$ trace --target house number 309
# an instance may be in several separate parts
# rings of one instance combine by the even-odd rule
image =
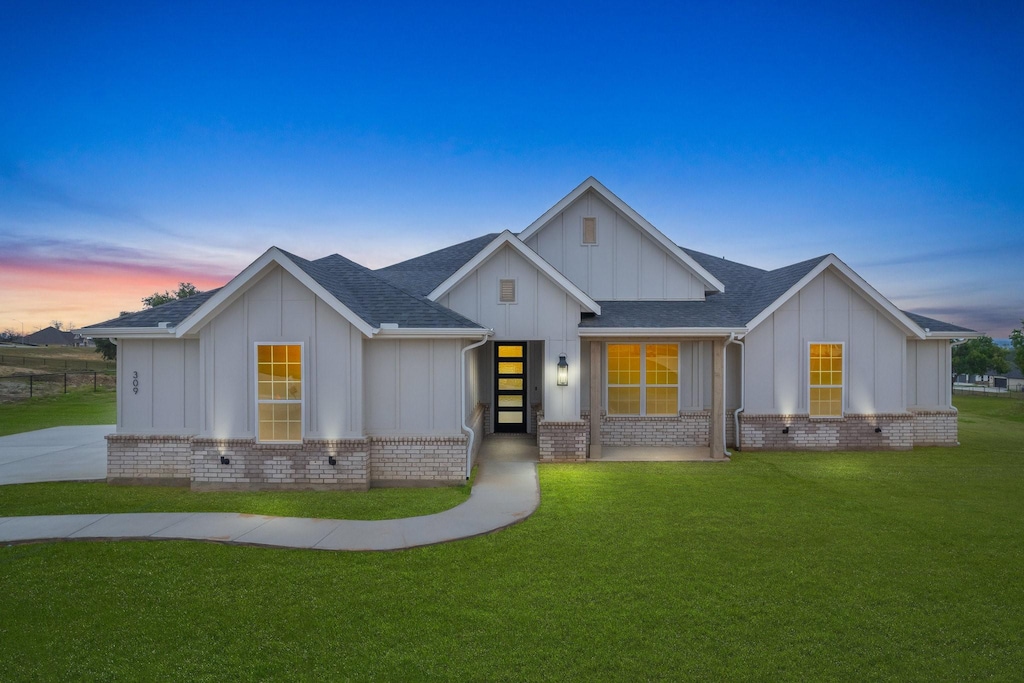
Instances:
[[[133,374],[132,389],[134,394],[137,394],[139,390],[139,385],[138,372],[133,370]]]

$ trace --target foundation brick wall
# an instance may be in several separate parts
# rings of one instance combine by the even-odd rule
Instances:
[[[537,442],[539,453],[539,457],[542,462],[586,462],[589,440],[589,420],[585,419],[570,421],[544,421],[543,412],[539,412],[537,418]]]
[[[111,483],[141,483],[137,480],[150,480],[155,483],[186,485],[190,477],[191,455],[191,436],[145,436],[113,434],[107,436],[107,480]]]
[[[805,415],[749,415],[741,412],[740,420],[742,449],[753,451],[788,451],[813,450],[822,451],[845,450],[910,450],[914,444],[913,416],[909,413],[901,413],[870,415],[848,415],[840,419],[811,419]],[[790,433],[784,434],[782,430],[788,426]]]
[[[954,409],[949,410],[910,410],[913,417],[913,440],[915,446],[958,446],[958,412]]]
[[[463,435],[451,437],[370,437],[370,480],[375,485],[388,485],[441,483],[458,484],[466,480],[466,452],[469,437]]]
[[[655,417],[651,416],[638,416],[618,417],[601,414],[601,438],[603,446],[629,446],[678,447],[705,446],[709,445],[709,433],[710,411],[681,412],[678,416]]]
[[[193,438],[191,466],[192,488],[196,490],[229,489],[253,490],[292,489],[344,489],[365,490],[369,487],[368,464],[370,445],[365,439],[337,440],[307,440],[300,444],[258,444],[252,439],[215,439]],[[230,464],[222,464],[220,460],[222,456],[229,460]],[[329,463],[331,456],[336,460],[335,466]]]

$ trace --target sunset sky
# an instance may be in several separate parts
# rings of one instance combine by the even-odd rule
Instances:
[[[141,307],[140,298],[190,280],[202,289],[221,285],[273,244],[311,259],[336,252],[374,268],[495,230],[519,231],[592,174],[678,244],[768,269],[832,251],[900,307],[1005,338],[1024,313],[1024,2],[683,3],[450,3],[440,10],[425,3],[56,3],[14,0],[0,3],[0,328],[31,333],[55,319],[83,327]]]

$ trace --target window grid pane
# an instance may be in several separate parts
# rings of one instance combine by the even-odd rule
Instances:
[[[843,344],[811,344],[809,358],[809,415],[819,417],[841,417],[843,401]]]
[[[678,415],[679,355],[679,344],[607,344],[607,355],[608,415]]]
[[[267,344],[257,346],[257,381],[258,421],[257,434],[260,441],[302,442],[302,377],[301,344]]]

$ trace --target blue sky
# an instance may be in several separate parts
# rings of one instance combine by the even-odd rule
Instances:
[[[8,1],[0,5],[0,317],[0,328],[39,327],[56,318],[83,326],[138,307],[140,297],[186,279],[208,287],[223,283],[272,244],[312,258],[336,251],[374,268],[497,229],[521,230],[585,178],[592,174],[679,244],[763,267],[774,267],[833,251],[899,306],[1005,337],[1024,315],[1024,77],[1024,3],[847,3],[453,3],[441,8],[402,3],[59,3]]]

